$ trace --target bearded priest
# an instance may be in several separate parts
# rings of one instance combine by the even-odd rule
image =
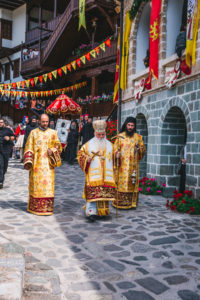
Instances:
[[[113,144],[106,139],[106,122],[103,120],[98,120],[93,122],[94,132],[95,136],[85,144],[78,153],[78,161],[85,175],[86,179],[83,198],[86,198],[85,212],[90,221],[93,222],[95,221],[97,216],[105,216],[109,215],[109,201],[115,201],[115,184],[113,166]]]
[[[131,208],[136,209],[138,201],[139,185],[139,162],[144,156],[146,151],[145,146],[143,142],[142,136],[136,133],[136,119],[132,117],[128,117],[122,127],[121,132],[117,137],[114,144],[115,162],[115,174],[116,182],[117,186],[116,199],[113,203],[113,206],[122,209],[129,209]]]

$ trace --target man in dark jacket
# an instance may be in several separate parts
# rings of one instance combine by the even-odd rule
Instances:
[[[77,124],[75,120],[72,120],[70,127],[70,129],[67,140],[66,158],[66,160],[69,164],[73,164],[74,162],[75,157],[76,159],[77,154],[78,136],[78,128]]]
[[[83,143],[82,143],[83,145],[87,142],[94,137],[94,131],[92,123],[93,120],[91,116],[88,119],[87,123],[84,124],[82,129],[81,133],[83,137]]]
[[[13,143],[15,136],[13,132],[9,128],[5,126],[5,123],[3,119],[1,117],[0,119],[0,188],[3,188],[4,177],[7,170],[8,165],[8,161],[10,156],[11,150],[12,152]]]
[[[25,145],[29,135],[32,130],[37,128],[38,127],[37,122],[37,118],[36,116],[32,116],[30,119],[30,121],[28,125],[26,126],[24,140],[23,144],[23,148],[25,148]]]
[[[180,32],[177,37],[176,42],[175,50],[177,54],[178,57],[180,58],[182,55],[183,50],[185,50],[186,46],[186,26],[182,25],[180,29]]]

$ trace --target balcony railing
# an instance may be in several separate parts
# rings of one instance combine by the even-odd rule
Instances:
[[[59,23],[62,16],[58,16],[57,18],[53,19],[45,24],[45,26],[40,29],[41,28],[37,27],[31,30],[26,32],[26,44],[28,44],[36,42],[41,38],[42,39],[49,37],[55,29],[58,24]]]
[[[40,61],[40,53],[39,55],[31,59],[28,59],[24,61],[22,59],[21,64],[21,73],[22,75],[34,71],[38,69],[40,69],[41,66]]]

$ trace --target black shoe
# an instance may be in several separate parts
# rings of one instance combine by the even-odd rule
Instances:
[[[0,189],[4,188],[3,187],[3,183],[0,183]]]
[[[91,222],[95,222],[96,220],[96,216],[94,215],[92,215],[88,217],[89,221]]]

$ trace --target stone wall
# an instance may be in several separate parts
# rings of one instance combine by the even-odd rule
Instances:
[[[141,177],[145,172],[145,168],[147,176],[155,177],[161,183],[165,182],[167,184],[166,195],[171,194],[173,190],[179,186],[179,177],[177,174],[177,167],[185,141],[187,146],[187,169],[186,188],[193,190],[196,196],[200,197],[200,80],[199,79],[177,86],[170,90],[163,90],[154,94],[144,96],[141,101],[129,101],[123,104],[122,109],[122,122],[128,116],[133,116],[137,118],[137,132],[144,136],[145,143],[147,143],[147,151],[146,160],[144,159],[141,164],[142,170]]]

